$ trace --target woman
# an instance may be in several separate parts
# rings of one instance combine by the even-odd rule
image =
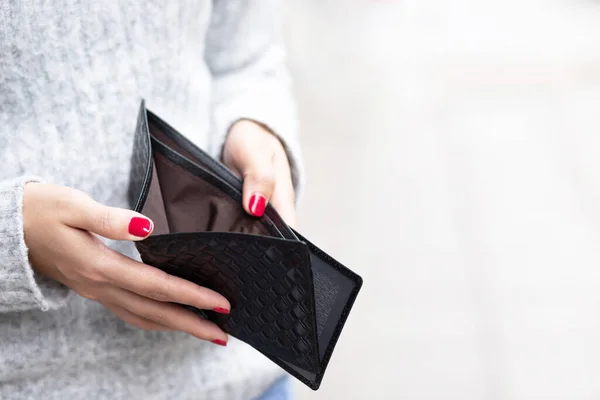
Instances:
[[[243,206],[249,214],[260,216],[269,201],[292,226],[295,222],[294,203],[302,176],[291,95],[277,30],[275,6],[269,1],[184,1],[173,3],[157,1],[100,2],[91,0],[52,2],[7,2],[0,10],[0,230],[0,398],[63,399],[87,398],[224,399],[287,398],[289,392],[283,371],[246,344],[229,337],[215,325],[172,303],[180,303],[227,313],[231,306],[225,297],[140,263],[132,241],[145,239],[154,227],[149,219],[128,209],[127,190],[135,120],[141,98],[146,99],[147,107],[202,147],[218,156],[244,179]]]

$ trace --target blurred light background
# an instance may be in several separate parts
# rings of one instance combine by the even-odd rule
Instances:
[[[298,399],[600,399],[600,0],[518,0],[498,1],[454,0],[307,0],[286,2],[285,32],[300,114],[308,182],[299,212],[301,232],[364,277],[365,284],[338,344],[321,389],[315,393],[297,383]]]

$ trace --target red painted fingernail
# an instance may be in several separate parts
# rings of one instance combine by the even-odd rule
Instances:
[[[133,217],[129,223],[128,230],[130,234],[139,237],[145,237],[149,235],[152,230],[152,223],[149,219],[145,218],[137,217]]]
[[[230,314],[230,311],[228,309],[219,307],[215,307],[217,308],[213,308],[213,311],[218,313],[225,314]]]
[[[261,194],[257,193],[252,195],[249,201],[249,208],[250,212],[253,216],[260,217],[264,214],[264,212],[266,205],[266,198]]]
[[[223,340],[217,339],[216,339],[212,341],[214,343],[221,346],[226,346],[227,344],[227,342]]]

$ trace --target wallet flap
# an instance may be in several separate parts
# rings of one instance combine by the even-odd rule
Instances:
[[[302,236],[298,232],[294,231],[300,240],[307,245],[311,260],[311,269],[313,276],[313,283],[315,300],[318,343],[320,354],[320,372],[313,378],[318,388],[353,305],[363,284],[361,277],[334,259]]]
[[[243,234],[210,232],[206,233],[183,233],[153,236],[136,243],[143,261],[164,271],[216,291],[226,297],[231,303],[231,314],[225,315],[212,312],[202,313],[225,331],[252,346],[267,356],[315,373],[319,372],[314,316],[313,293],[309,255],[306,247],[299,242],[292,242],[282,239]]]

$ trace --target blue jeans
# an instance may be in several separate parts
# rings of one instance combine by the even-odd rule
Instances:
[[[293,400],[292,391],[292,387],[291,382],[289,377],[283,377],[278,380],[262,394],[255,400]]]

